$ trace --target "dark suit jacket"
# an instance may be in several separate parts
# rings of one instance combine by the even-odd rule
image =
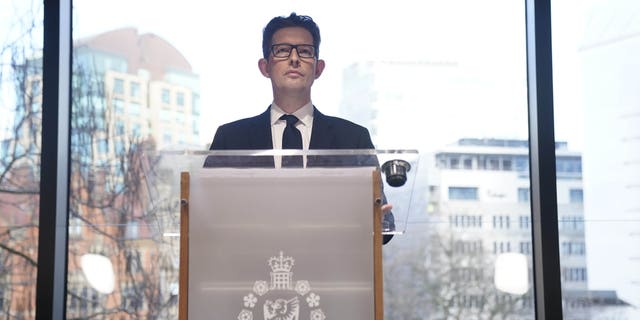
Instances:
[[[252,150],[273,149],[270,118],[270,107],[262,114],[228,123],[219,127],[216,132],[210,148],[212,150]],[[324,115],[314,107],[314,113],[312,130],[309,149],[374,149],[368,130],[361,126],[344,119]],[[378,166],[377,158],[373,156],[354,156],[316,157],[309,156],[307,160],[307,167],[348,166]],[[209,156],[205,162],[204,167],[274,167],[273,156],[258,157],[246,157],[222,158]],[[385,214],[384,222],[393,226],[393,214]],[[382,243],[387,243],[392,237],[385,235]]]
[[[326,116],[314,108],[314,116],[309,149],[375,149],[367,129],[352,122],[336,117]],[[239,120],[220,126],[215,135],[210,150],[250,150],[273,149],[270,119],[270,108],[258,116]]]

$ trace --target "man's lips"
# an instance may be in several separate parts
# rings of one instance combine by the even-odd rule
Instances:
[[[303,75],[302,73],[295,71],[289,71],[284,74],[288,76],[302,77]]]

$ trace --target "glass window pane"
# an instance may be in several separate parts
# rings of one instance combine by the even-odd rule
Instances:
[[[478,188],[474,187],[449,187],[449,200],[477,200],[478,198]]]
[[[531,266],[530,219],[529,202],[520,201],[518,188],[529,188],[524,1],[459,1],[411,0],[398,5],[358,0],[345,2],[340,11],[322,2],[300,4],[297,14],[310,14],[320,26],[323,40],[318,58],[328,61],[325,71],[314,83],[312,102],[322,113],[345,118],[368,128],[377,149],[419,149],[422,155],[407,234],[397,236],[385,248],[385,319],[441,319],[456,313],[463,319],[515,318],[532,319],[534,311]],[[263,112],[273,99],[271,84],[255,66],[260,57],[261,30],[272,16],[289,14],[292,10],[289,1],[251,2],[249,12],[246,3],[186,1],[171,3],[115,0],[108,3],[74,0],[74,95],[97,92],[104,105],[105,130],[83,129],[89,104],[73,104],[73,131],[78,137],[73,161],[71,214],[83,218],[82,235],[69,242],[69,284],[68,315],[79,318],[98,314],[110,318],[176,318],[177,310],[178,241],[168,235],[179,230],[175,192],[159,163],[141,160],[142,150],[178,148],[206,150],[218,125]],[[116,279],[107,294],[84,281],[81,259],[92,254],[109,258]],[[494,282],[497,265],[519,270],[520,287],[510,288]],[[107,154],[94,152],[89,146],[108,139]],[[128,91],[132,83],[140,83],[138,97]],[[92,296],[96,290],[99,297],[84,304],[80,298]],[[132,103],[138,103],[140,111],[130,116]],[[231,12],[244,12],[241,24]],[[190,35],[207,33],[206,40]],[[220,42],[234,50],[220,50]]]
[[[43,9],[43,2],[33,1],[10,0],[0,2],[0,257],[0,317],[15,319],[30,319],[35,316],[36,282],[38,250],[40,174],[42,101]]]
[[[640,54],[640,18],[640,3],[632,0],[614,0],[610,1],[552,1],[555,130],[558,148],[556,152],[560,255],[565,319],[603,318],[635,319],[640,317],[640,246],[640,131],[640,97],[637,85],[640,81],[640,66],[637,58]]]

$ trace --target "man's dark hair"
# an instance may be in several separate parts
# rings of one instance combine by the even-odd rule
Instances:
[[[263,39],[262,43],[263,55],[266,60],[269,56],[271,49],[273,35],[280,29],[290,27],[301,27],[310,32],[313,38],[313,42],[316,52],[316,58],[319,54],[320,36],[319,28],[310,16],[298,15],[293,11],[288,17],[281,16],[273,18],[265,27],[263,31]]]

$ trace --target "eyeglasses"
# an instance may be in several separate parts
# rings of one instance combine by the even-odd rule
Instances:
[[[275,44],[271,46],[271,50],[274,57],[281,58],[288,58],[295,47],[297,53],[299,57],[304,58],[314,58],[316,53],[316,49],[313,45],[303,44],[298,45],[288,44]]]

